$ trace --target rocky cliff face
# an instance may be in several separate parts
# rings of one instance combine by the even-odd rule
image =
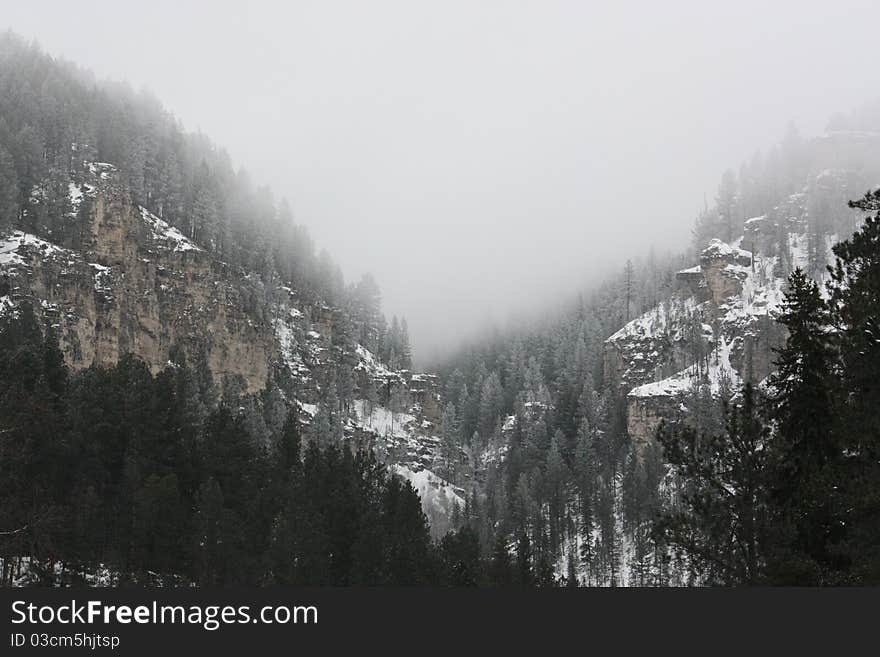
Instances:
[[[685,415],[694,395],[701,391],[716,397],[733,394],[744,381],[760,383],[772,370],[773,348],[783,343],[784,333],[775,320],[782,301],[785,282],[778,256],[758,255],[714,239],[701,254],[699,266],[678,272],[679,288],[675,295],[652,311],[632,321],[605,342],[605,375],[616,381],[627,400],[627,420],[630,437],[639,444],[652,439],[661,420],[674,420]],[[801,236],[793,232],[789,237],[789,259],[802,260]]]
[[[322,303],[306,303],[294,289],[279,283],[267,283],[255,274],[231,267],[143,208],[131,203],[115,169],[107,164],[91,164],[84,179],[70,187],[71,212],[63,229],[38,235],[17,231],[0,237],[0,313],[16,313],[21,304],[29,301],[42,324],[54,328],[68,364],[75,369],[115,364],[123,354],[134,353],[156,374],[180,353],[208,367],[218,395],[253,395],[272,385],[288,403],[297,405],[306,424],[317,412],[327,371],[341,363],[333,338],[342,311]],[[356,398],[343,425],[344,439],[374,448],[395,471],[412,482],[422,496],[424,508],[437,532],[445,530],[455,504],[463,505],[462,491],[432,473],[438,454],[439,397],[434,376],[389,369],[361,344],[352,357],[356,397],[365,397],[368,387],[376,391],[372,402]],[[391,411],[392,389],[399,393]]]
[[[92,168],[95,176],[71,197],[77,206],[86,200],[92,208],[83,222],[74,214],[57,243],[18,232],[7,237],[3,245],[9,256],[2,273],[11,303],[32,300],[39,316],[55,329],[69,364],[75,368],[114,364],[124,353],[136,353],[156,373],[168,363],[172,349],[179,348],[190,354],[203,354],[217,383],[224,385],[235,383],[248,393],[264,388],[270,363],[280,356],[271,326],[254,319],[246,310],[251,283],[244,272],[232,270],[149,212],[128,203],[124,190],[115,183],[115,171],[108,165]]]
[[[677,292],[655,309],[634,320],[606,340],[604,352],[605,375],[626,396],[628,433],[638,445],[652,439],[661,420],[673,421],[686,416],[698,394],[718,397],[732,394],[745,382],[760,383],[773,371],[774,349],[785,341],[784,328],[775,321],[781,307],[788,272],[798,267],[821,280],[837,236],[817,228],[817,208],[837,207],[821,200],[830,194],[840,196],[840,181],[846,178],[841,172],[824,171],[802,192],[791,195],[766,215],[745,221],[743,236],[732,245],[713,239],[702,252],[697,266],[677,272]],[[847,222],[847,216],[834,220],[837,225]],[[754,251],[740,248],[747,243]]]

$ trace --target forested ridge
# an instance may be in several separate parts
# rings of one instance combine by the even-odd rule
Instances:
[[[872,195],[849,205],[880,178],[872,147],[877,105],[831,120],[828,136],[805,140],[792,128],[778,146],[723,175],[714,204],[696,217],[693,248],[679,256],[655,254],[625,264],[618,275],[578,296],[559,312],[473,343],[439,366],[444,387],[443,444],[464,447],[465,457],[450,447],[450,473],[480,474],[479,494],[470,501],[466,524],[479,533],[486,554],[501,534],[510,545],[524,545],[544,582],[563,581],[578,585],[763,584],[829,584],[877,582],[874,527],[877,480],[861,475],[862,509],[864,523],[856,530],[854,517],[833,516],[821,497],[842,486],[843,470],[832,472],[822,459],[864,452],[849,444],[828,445],[831,424],[846,434],[848,404],[833,402],[873,394],[864,383],[830,392],[831,381],[847,380],[843,373],[871,360],[847,363],[841,346],[849,339],[872,334],[872,311],[861,317],[862,328],[845,331],[841,308],[871,306],[865,297],[848,297],[855,275],[869,288],[877,246],[871,221],[858,231],[865,213],[876,211]],[[714,236],[764,253],[749,254],[748,274],[757,278],[755,260],[780,282],[785,296],[757,348],[773,374],[765,380],[704,381],[670,403],[675,412],[647,444],[635,443],[629,432],[633,409],[606,339],[630,320],[663,327],[648,349],[686,347],[698,373],[719,359],[719,348],[698,338],[708,327],[690,316],[676,271],[690,264]],[[858,418],[850,426],[864,426],[858,444],[875,443],[877,432]],[[822,336],[816,357],[798,322],[806,322],[813,336]],[[808,288],[816,317],[797,318]],[[755,534],[743,555],[741,523],[746,523]],[[505,455],[480,471],[484,453]],[[755,231],[761,225],[761,245],[746,242]],[[729,506],[728,494],[739,505],[750,499],[748,510]],[[859,340],[866,356],[877,345]],[[760,336],[752,324],[739,335]],[[744,479],[728,482],[729,469]],[[853,254],[852,243],[861,244],[860,256]],[[824,245],[839,242],[832,255]],[[830,256],[834,273],[825,270]],[[825,456],[807,455],[818,448]]]
[[[0,441],[3,457],[0,461],[0,527],[0,556],[2,585],[99,585],[136,584],[150,586],[213,585],[433,585],[454,586],[534,584],[529,560],[513,563],[505,545],[491,559],[481,556],[476,533],[465,527],[432,542],[419,497],[410,484],[389,473],[370,451],[352,449],[347,443],[321,445],[305,437],[294,409],[266,444],[250,435],[245,409],[203,405],[199,374],[182,361],[172,363],[155,377],[136,357],[125,357],[115,367],[69,371],[51,330],[41,331],[27,305],[17,314],[0,317]]]
[[[318,256],[305,229],[295,224],[287,202],[276,202],[268,189],[255,186],[244,171],[235,170],[228,156],[203,135],[189,133],[149,95],[132,91],[128,86],[96,81],[92,75],[69,63],[51,58],[35,45],[28,45],[10,31],[0,37],[0,194],[3,222],[37,234],[63,231],[64,218],[69,208],[69,185],[90,162],[108,162],[123,170],[132,201],[143,206],[225,260],[263,274],[275,273],[304,291],[330,295],[342,293],[341,273],[325,252]]]
[[[305,226],[295,222],[287,200],[276,201],[270,189],[253,184],[245,170],[235,168],[228,155],[203,134],[189,132],[147,92],[136,93],[126,85],[96,80],[92,74],[62,60],[55,59],[11,32],[0,34],[0,232],[13,228],[40,236],[58,244],[76,244],[79,227],[92,208],[88,194],[76,209],[71,203],[71,188],[79,189],[94,163],[108,163],[119,169],[130,204],[143,207],[228,265],[258,275],[266,289],[275,283],[293,287],[303,302],[318,307],[328,304],[343,309],[351,321],[352,336],[391,365],[407,368],[412,364],[406,320],[394,317],[389,323],[381,311],[381,291],[369,273],[355,284],[346,284],[339,268],[324,249],[317,252]],[[268,316],[270,299],[252,300]]]
[[[384,319],[379,288],[370,275],[349,286],[325,251],[317,255],[305,228],[294,222],[286,202],[275,203],[269,190],[255,186],[206,136],[189,133],[149,95],[102,81],[7,32],[0,36],[0,232],[6,240],[2,263],[14,265],[21,260],[15,250],[27,240],[76,250],[94,211],[95,182],[111,174],[127,206],[140,207],[228,268],[240,271],[249,314],[265,324],[274,315],[272,290],[293,291],[305,314],[331,314],[334,324],[327,368],[311,386],[323,392],[314,417],[286,399],[270,376],[263,394],[246,396],[212,378],[203,353],[173,347],[166,368],[155,374],[133,354],[123,357],[115,366],[74,371],[65,365],[52,321],[38,322],[34,308],[46,301],[19,294],[5,273],[0,282],[3,359],[2,430],[3,507],[0,534],[3,582],[59,582],[224,583],[407,584],[435,581],[434,551],[416,492],[366,451],[336,443],[355,390],[355,346],[362,343],[385,365],[406,370],[412,361],[406,319]],[[380,393],[363,393],[375,404]]]
[[[620,271],[541,319],[473,342],[438,364],[440,409],[427,460],[447,485],[459,487],[466,501],[454,506],[450,532],[433,541],[417,492],[370,450],[352,439],[352,421],[373,423],[373,406],[388,405],[391,421],[415,407],[404,382],[411,383],[412,357],[406,321],[383,317],[378,286],[369,276],[346,286],[338,268],[266,188],[256,187],[206,136],[187,133],[153,98],[102,82],[8,34],[0,36],[0,238],[14,230],[73,247],[91,211],[88,195],[71,205],[96,162],[112,164],[129,202],[167,223],[218,260],[258,280],[248,310],[268,323],[278,309],[270,289],[294,290],[307,315],[332,312],[332,334],[312,405],[287,398],[274,386],[252,396],[219,389],[201,355],[175,350],[157,373],[131,353],[109,367],[68,368],[51,323],[41,324],[35,298],[6,306],[9,285],[0,278],[0,573],[4,585],[65,583],[523,586],[811,584],[876,584],[880,579],[880,487],[876,382],[880,344],[880,195],[862,193],[880,180],[875,134],[880,124],[876,105],[832,120],[826,136],[806,140],[791,129],[778,146],[723,175],[714,203],[696,217],[693,244],[680,254],[651,254],[625,262]],[[737,271],[758,281],[757,260],[786,290],[770,331],[784,340],[758,340],[774,371],[766,378],[707,381],[687,390],[648,441],[631,436],[630,386],[608,362],[608,337],[653,313],[675,328],[662,336],[672,351],[685,344],[703,379],[727,341],[705,342],[706,325],[682,311],[682,273],[715,237],[750,261]],[[374,355],[373,367],[393,382],[382,390],[355,370]],[[642,382],[661,379],[679,369],[668,363]]]
[[[122,359],[114,368],[94,368],[74,374],[67,369],[50,330],[45,338],[25,307],[18,318],[4,317],[0,329],[0,405],[3,409],[2,526],[11,529],[2,536],[3,582],[9,585],[19,574],[23,554],[27,571],[44,582],[81,583],[115,583],[135,582],[149,585],[306,584],[318,585],[427,583],[436,576],[428,562],[433,550],[417,494],[409,485],[389,475],[371,454],[333,445],[318,450],[315,441],[304,442],[295,412],[289,414],[280,431],[263,447],[249,433],[242,411],[222,405],[207,409],[200,401],[198,376],[184,362],[173,363],[155,378],[136,357]]]
[[[851,205],[870,214],[861,230],[833,247],[835,259],[825,293],[798,267],[789,277],[781,321],[789,331],[785,345],[777,351],[776,369],[763,389],[754,389],[749,383],[726,408],[724,427],[719,433],[698,432],[689,427],[661,427],[658,437],[665,459],[680,471],[684,488],[675,506],[662,512],[653,537],[661,545],[672,545],[688,557],[691,565],[707,581],[725,584],[846,585],[880,583],[880,430],[877,413],[880,395],[876,381],[880,343],[877,322],[880,311],[880,193],[873,191]]]

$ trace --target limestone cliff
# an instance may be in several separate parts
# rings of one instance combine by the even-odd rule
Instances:
[[[808,211],[806,194],[794,194],[767,216],[745,221],[745,234],[732,245],[713,239],[700,254],[699,265],[677,272],[677,291],[653,310],[632,321],[606,340],[604,352],[605,375],[626,398],[628,432],[637,445],[652,439],[661,420],[673,421],[686,416],[695,397],[700,393],[716,397],[730,396],[745,382],[760,383],[773,370],[774,348],[784,343],[784,328],[775,321],[781,306],[788,272],[797,266],[821,276],[821,269],[829,257],[834,235],[825,235],[818,245],[811,244],[806,219]],[[743,242],[754,246],[754,252],[739,248]]]
[[[111,165],[92,163],[78,182],[70,185],[71,211],[61,229],[33,234],[17,231],[0,237],[0,314],[17,312],[21,304],[29,302],[42,325],[53,328],[69,365],[74,369],[115,364],[124,354],[136,354],[155,374],[181,355],[208,368],[218,397],[253,396],[270,386],[290,405],[298,405],[303,423],[311,423],[323,399],[322,383],[331,369],[342,367],[343,359],[353,372],[354,399],[342,425],[344,440],[374,448],[398,474],[410,480],[422,495],[424,508],[437,532],[446,528],[454,505],[463,505],[462,491],[433,474],[438,452],[439,397],[434,376],[389,369],[361,344],[350,354],[340,354],[335,332],[344,318],[343,310],[314,299],[307,301],[296,290],[280,282],[265,281],[255,274],[227,264],[158,217],[131,202],[119,173]]]

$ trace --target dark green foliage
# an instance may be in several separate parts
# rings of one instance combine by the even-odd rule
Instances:
[[[443,583],[449,586],[460,587],[469,587],[481,585],[484,574],[484,565],[481,560],[479,540],[477,534],[467,526],[455,532],[450,532],[440,541],[439,548],[440,571],[443,576]]]
[[[0,231],[4,231],[14,224],[18,218],[18,181],[13,158],[0,141]]]
[[[790,276],[780,321],[789,330],[786,346],[778,352],[777,370],[769,379],[772,392],[768,414],[777,424],[770,452],[772,460],[772,504],[774,511],[774,554],[770,556],[768,566],[773,580],[785,583],[833,583],[843,564],[835,546],[842,538],[841,499],[838,483],[843,473],[837,404],[839,376],[827,306],[816,284],[797,268]]]
[[[868,216],[862,229],[833,248],[836,259],[830,286],[831,325],[837,329],[842,391],[839,404],[840,438],[845,455],[841,481],[847,514],[844,520],[847,530],[842,552],[851,560],[852,581],[876,584],[880,581],[880,453],[880,333],[880,192],[873,191],[851,206],[874,215]]]
[[[488,574],[490,586],[499,587],[509,587],[514,585],[514,575],[510,552],[507,542],[507,537],[500,533],[497,534],[491,557]]]
[[[303,449],[299,424],[293,411],[265,447],[248,434],[246,414],[221,405],[207,411],[193,372],[184,364],[173,364],[154,378],[142,362],[127,355],[113,368],[90,368],[70,376],[51,330],[42,331],[26,303],[17,312],[0,318],[0,508],[0,550],[5,584],[12,578],[11,566],[24,555],[33,558],[39,571],[61,561],[71,582],[103,565],[131,581],[198,584],[409,585],[435,583],[472,586],[483,579],[477,539],[470,529],[451,536],[438,549],[432,545],[419,497],[408,483],[387,473],[370,452],[355,453],[339,442],[321,450],[313,443]]]
[[[836,263],[829,268],[828,301],[822,299],[817,288],[796,271],[792,274],[782,322],[789,328],[789,337],[777,363],[780,372],[772,380],[775,396],[772,418],[778,423],[772,450],[779,466],[774,482],[779,510],[777,545],[770,566],[771,576],[782,583],[825,584],[875,584],[880,581],[880,482],[880,385],[876,382],[880,366],[880,194],[872,192],[849,206],[870,213],[859,231],[833,247]]]
[[[516,584],[522,588],[529,588],[535,585],[535,574],[533,568],[533,558],[531,542],[526,532],[522,532],[518,538],[516,546],[516,560],[514,576]]]
[[[742,403],[728,409],[725,431],[718,435],[700,434],[688,425],[674,428],[662,424],[657,437],[663,447],[666,461],[676,467],[683,481],[684,490],[676,508],[666,514],[655,527],[658,542],[683,551],[689,556],[693,570],[708,582],[723,584],[755,584],[761,581],[768,528],[767,494],[768,472],[766,445],[768,433],[758,416],[755,393],[748,384],[743,391]]]
[[[722,434],[700,433],[687,426],[662,427],[658,435],[666,458],[677,469],[683,488],[676,508],[666,512],[654,529],[659,540],[686,555],[694,571],[706,581],[728,584],[766,583],[808,585],[876,584],[880,581],[880,391],[876,378],[880,367],[880,334],[877,323],[880,312],[880,194],[873,192],[851,206],[877,215],[868,217],[859,231],[833,248],[836,264],[829,268],[828,301],[823,300],[818,287],[799,268],[791,273],[780,322],[789,330],[785,346],[778,351],[777,370],[770,378],[768,403],[759,409],[750,385],[727,415],[726,429]]]
[[[244,292],[244,308],[259,322],[270,321],[280,284],[294,287],[306,313],[335,305],[330,353],[335,365],[322,375],[319,411],[304,432],[276,390],[240,402],[238,389],[215,390],[202,354],[173,353],[170,366],[154,377],[136,358],[123,358],[116,367],[68,374],[50,328],[42,332],[25,304],[0,330],[0,533],[0,558],[27,554],[86,572],[102,562],[140,582],[152,571],[199,583],[537,585],[556,584],[553,568],[565,564],[567,583],[665,583],[671,559],[682,557],[702,581],[725,583],[874,583],[880,580],[880,422],[877,375],[880,370],[880,227],[871,217],[862,231],[837,247],[828,303],[809,280],[822,266],[826,236],[850,224],[833,197],[859,177],[823,193],[809,181],[808,275],[794,271],[781,322],[790,333],[763,409],[748,387],[723,415],[708,390],[687,399],[694,426],[664,426],[660,440],[678,473],[675,506],[649,535],[666,470],[656,445],[631,445],[627,434],[624,384],[603,341],[629,319],[655,306],[675,290],[675,271],[694,259],[675,256],[628,261],[619,275],[551,315],[467,347],[442,365],[441,473],[458,482],[475,482],[466,510],[454,515],[454,531],[432,546],[417,497],[409,486],[388,475],[372,455],[344,448],[342,428],[355,398],[384,403],[396,414],[412,407],[403,385],[380,390],[356,372],[358,342],[395,368],[413,365],[406,320],[381,316],[379,288],[370,276],[347,288],[339,269],[294,221],[290,207],[234,169],[227,155],[200,135],[187,134],[152,98],[101,82],[8,34],[0,36],[0,234],[16,227],[80,249],[92,209],[88,194],[72,214],[67,189],[84,181],[87,162],[114,163],[128,198],[168,221],[230,266],[258,273]],[[786,195],[801,190],[815,154],[793,130],[778,148],[723,176],[714,207],[701,214],[694,234],[698,251],[710,237],[737,238],[749,217],[765,214],[776,223],[780,273],[792,271]],[[697,316],[689,322],[689,358],[698,365],[709,361]],[[852,206],[868,212],[880,210],[880,194],[874,192]],[[630,547],[629,582],[620,579],[623,545]],[[498,459],[477,474],[480,456]],[[871,162],[857,175],[875,181]]]
[[[72,476],[69,459],[70,443],[65,431],[65,400],[68,382],[57,344],[50,332],[44,341],[29,304],[20,306],[18,320],[8,315],[0,319],[0,467],[0,531],[4,532],[0,545],[0,556],[4,557],[4,582],[9,579],[8,557],[35,552],[50,553],[57,551],[64,538],[60,525],[64,520],[63,500]]]

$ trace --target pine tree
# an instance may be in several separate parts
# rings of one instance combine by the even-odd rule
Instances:
[[[767,501],[768,458],[766,453],[767,431],[759,417],[754,391],[748,383],[743,390],[741,404],[728,409],[725,432],[716,435],[700,434],[686,425],[674,426],[663,424],[657,434],[666,458],[687,484],[676,509],[666,512],[655,526],[655,539],[662,545],[670,545],[687,555],[697,575],[703,582],[727,584],[756,584],[763,580],[769,528]]]
[[[400,359],[399,368],[406,370],[412,370],[412,350],[411,348],[407,320],[403,317],[400,324],[399,348],[396,351]]]
[[[395,383],[392,387],[389,397],[389,409],[391,412],[391,433],[394,434],[394,425],[396,416],[406,412],[410,407],[411,401],[408,389],[401,383]]]
[[[365,274],[355,287],[354,296],[358,314],[361,321],[359,340],[366,348],[375,354],[379,353],[381,327],[381,295],[378,285],[371,274]]]
[[[479,419],[478,423],[480,435],[487,436],[492,434],[494,427],[501,412],[503,402],[501,385],[498,376],[496,372],[492,372],[484,381],[480,395],[479,406]]]
[[[491,557],[488,576],[490,586],[501,587],[509,587],[513,585],[514,581],[513,567],[506,537],[503,533],[499,532],[496,535]]]
[[[454,481],[457,475],[460,445],[459,438],[460,432],[456,409],[454,403],[450,402],[445,407],[441,419],[440,429],[441,437],[441,456],[443,463],[443,475],[447,480]]]
[[[298,415],[295,405],[289,411],[278,442],[276,460],[277,466],[282,472],[284,477],[290,480],[297,480],[302,470],[301,443]]]
[[[372,428],[373,411],[378,402],[378,391],[375,382],[372,378],[369,378],[362,390],[364,401],[364,410],[367,415],[368,413],[368,426]]]
[[[566,586],[572,588],[580,586],[577,570],[577,561],[574,550],[569,549],[567,557],[567,567]]]
[[[473,587],[482,583],[483,571],[483,566],[480,558],[479,543],[476,533],[469,527],[464,527],[457,531],[448,533],[441,539],[439,547],[441,566],[443,573],[444,584],[457,587]]]
[[[591,430],[586,416],[582,421],[578,431],[575,458],[575,474],[578,491],[579,509],[580,559],[588,574],[594,570],[593,532],[595,527],[595,512],[596,478],[595,455]]]
[[[18,218],[18,180],[11,154],[0,143],[0,232],[4,232],[16,223]]]
[[[516,582],[519,587],[524,588],[532,588],[535,584],[532,560],[533,559],[531,542],[526,531],[520,532],[516,547]]]
[[[841,450],[835,418],[836,383],[838,378],[827,307],[816,284],[797,268],[788,278],[789,285],[778,321],[788,328],[788,338],[775,363],[777,370],[770,378],[771,395],[771,417],[777,422],[771,449],[773,473],[773,505],[777,515],[775,526],[780,534],[772,567],[780,581],[792,583],[827,583],[831,571],[839,570],[832,545],[839,542],[843,520],[837,482],[841,474]]]
[[[739,214],[739,209],[738,188],[735,171],[729,169],[723,174],[716,199],[716,204],[721,224],[724,230],[725,241],[729,243],[733,241],[738,226]]]
[[[633,298],[634,268],[631,260],[627,260],[624,272],[624,289],[625,311],[625,322],[630,322],[630,311]]]
[[[227,531],[226,519],[227,513],[224,507],[223,493],[215,479],[209,478],[199,489],[196,499],[196,539],[193,547],[196,557],[198,582],[203,585],[216,585],[222,583],[228,556],[225,551],[223,538]]]
[[[549,535],[549,548],[555,554],[561,543],[563,514],[565,506],[566,492],[566,486],[568,478],[568,469],[562,456],[560,444],[565,440],[561,430],[557,430],[551,440],[550,446],[546,457],[545,486],[548,505]]]
[[[880,191],[873,191],[849,205],[863,212],[876,214],[867,216],[860,230],[844,241],[834,246],[835,265],[830,267],[831,279],[829,285],[831,322],[836,329],[840,355],[840,369],[841,401],[838,412],[845,460],[845,470],[839,481],[848,511],[846,518],[846,534],[842,551],[851,564],[849,581],[864,583],[880,583],[880,485],[880,413],[880,385],[877,375],[880,370],[880,271]]]

